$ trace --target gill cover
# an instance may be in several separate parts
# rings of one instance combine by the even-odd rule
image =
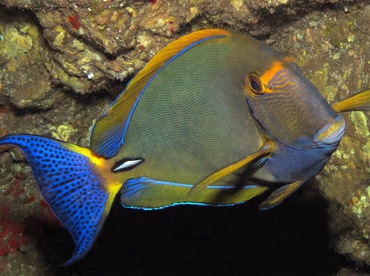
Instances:
[[[280,142],[287,145],[297,148],[316,148],[315,134],[330,121],[338,116],[314,85],[301,73],[297,65],[289,58],[284,56],[265,45],[260,46],[266,48],[266,52],[271,54],[269,58],[261,59],[261,68],[255,72],[250,72],[245,79],[244,89],[246,96],[254,117],[270,135]]]

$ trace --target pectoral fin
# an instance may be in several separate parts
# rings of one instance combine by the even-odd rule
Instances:
[[[217,171],[209,175],[205,178],[199,182],[194,185],[189,193],[194,193],[201,190],[223,178],[229,175],[242,168],[252,168],[266,161],[268,155],[272,153],[274,146],[274,144],[270,141],[264,143],[260,149],[256,152],[236,162],[224,167]]]
[[[281,203],[287,198],[291,195],[302,186],[305,182],[305,181],[300,180],[293,183],[285,185],[281,187],[276,190],[265,200],[259,205],[259,210],[264,210],[269,209],[276,206]]]
[[[363,91],[349,97],[343,100],[332,105],[332,108],[337,112],[359,111],[370,111],[370,89],[368,89]]]

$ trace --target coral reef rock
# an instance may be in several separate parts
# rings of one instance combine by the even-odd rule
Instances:
[[[88,145],[89,130],[93,122],[103,111],[122,87],[157,51],[173,40],[191,31],[212,27],[219,27],[245,32],[265,41],[277,50],[290,53],[308,77],[331,103],[370,86],[370,5],[369,1],[311,0],[264,0],[260,1],[242,0],[164,0],[120,1],[2,0],[0,7],[0,135],[16,132],[39,134]],[[73,248],[73,243],[50,212],[38,192],[28,165],[19,151],[13,150],[0,156],[0,199],[0,273],[7,275],[53,275],[59,270],[50,266],[63,260]],[[310,188],[317,190],[327,203],[328,225],[332,246],[337,252],[356,262],[350,269],[348,263],[338,266],[339,273],[348,273],[358,265],[370,266],[370,146],[369,113],[354,112],[344,115],[347,123],[347,130],[338,150]],[[73,268],[62,271],[69,275],[74,273]],[[291,200],[300,200],[302,194]],[[51,228],[54,235],[47,235]]]

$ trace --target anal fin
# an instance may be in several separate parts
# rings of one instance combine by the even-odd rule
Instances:
[[[185,204],[194,205],[207,205],[218,206],[233,205],[245,202],[267,190],[267,187],[256,185],[236,186],[223,186],[211,185],[195,193],[188,193],[194,185],[190,184],[178,183],[156,180],[144,177],[127,180],[123,185],[121,191],[121,202],[124,207],[149,210],[163,208],[175,205]]]

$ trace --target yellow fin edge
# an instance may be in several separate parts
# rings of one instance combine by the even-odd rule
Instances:
[[[207,30],[202,30],[191,33],[180,38],[176,40],[169,44],[158,52],[136,76],[129,84],[126,89],[127,90],[133,86],[145,76],[149,74],[157,69],[183,49],[187,47],[193,43],[207,37],[218,36],[230,36],[231,34],[230,32],[222,29],[205,29]]]

